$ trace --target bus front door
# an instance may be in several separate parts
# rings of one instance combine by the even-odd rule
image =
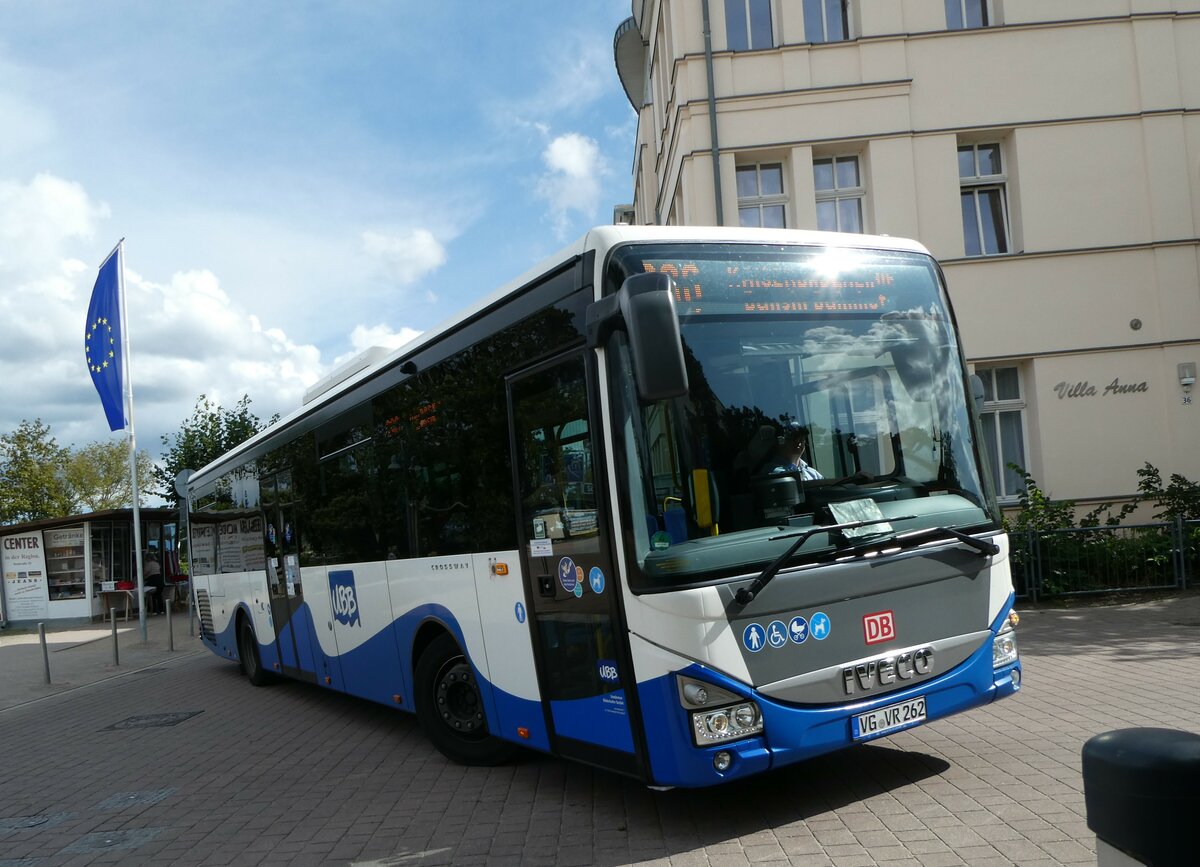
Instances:
[[[635,737],[636,695],[613,564],[609,517],[597,487],[605,479],[600,464],[603,453],[596,441],[588,387],[589,361],[578,351],[508,378],[510,432],[524,585],[540,691],[555,753],[627,773],[641,775],[643,749]]]

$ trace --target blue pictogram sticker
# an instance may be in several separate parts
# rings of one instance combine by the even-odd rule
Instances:
[[[515,606],[514,612],[518,623],[523,624],[526,619],[526,609],[522,602],[518,601]]]
[[[284,533],[284,538],[287,543],[291,543],[293,536],[293,531],[292,527],[289,522],[288,524],[285,524]]]
[[[578,580],[576,571],[576,567],[572,559],[568,557],[565,557],[560,560],[558,571],[558,575],[561,585],[567,593],[574,593]]]
[[[592,567],[589,573],[589,581],[592,591],[597,594],[602,594],[605,587],[605,577],[600,567]]]
[[[792,642],[798,644],[802,644],[808,638],[809,632],[809,625],[807,620],[801,616],[797,616],[792,618],[789,624],[789,636]]]
[[[362,626],[360,616],[353,570],[336,570],[328,572],[332,608],[335,620],[340,623],[349,626]]]
[[[743,636],[743,643],[745,647],[753,653],[757,653],[762,649],[766,642],[765,632],[759,624],[755,623],[751,623],[744,629]]]
[[[583,585],[581,582],[577,581],[574,588],[573,593],[576,598],[581,598],[583,594]]]
[[[772,648],[778,649],[787,644],[788,640],[787,630],[781,621],[774,621],[767,627],[767,640]]]
[[[275,528],[273,524],[268,524],[268,538],[270,543],[274,545],[276,541],[276,532]]]
[[[817,612],[812,615],[810,622],[810,630],[813,638],[817,640],[823,640],[828,637],[831,630],[831,622],[829,617],[822,612]]]

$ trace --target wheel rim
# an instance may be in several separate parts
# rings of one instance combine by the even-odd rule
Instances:
[[[443,724],[450,730],[461,736],[478,738],[486,735],[486,729],[481,696],[471,667],[461,655],[445,661],[439,670],[434,685],[434,697],[438,714]]]

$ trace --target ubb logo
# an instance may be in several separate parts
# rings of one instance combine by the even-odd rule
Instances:
[[[361,625],[353,572],[349,570],[329,572],[330,589],[334,618],[340,623],[347,625]]]

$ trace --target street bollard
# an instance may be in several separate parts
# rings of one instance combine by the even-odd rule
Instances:
[[[40,641],[42,650],[44,666],[44,681],[46,685],[50,685],[51,681],[48,652],[45,633],[45,624],[39,621],[38,628]]]
[[[165,606],[165,611],[167,623],[168,639],[168,650],[174,652],[173,631],[173,602],[167,599]]]
[[[113,666],[119,666],[119,655],[117,627],[115,619],[116,608],[110,608],[109,615],[112,630],[113,652]]]
[[[1170,729],[1132,728],[1103,733],[1088,740],[1081,751],[1087,825],[1097,836],[1097,862],[1099,867],[1194,864],[1196,855],[1193,823],[1200,811],[1200,735]]]

